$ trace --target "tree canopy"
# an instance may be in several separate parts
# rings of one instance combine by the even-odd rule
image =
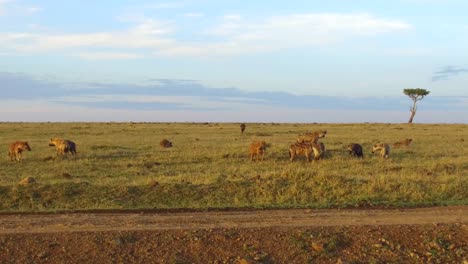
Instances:
[[[427,90],[420,88],[409,88],[407,89],[403,89],[403,93],[408,96],[414,101],[421,100],[431,92]]]

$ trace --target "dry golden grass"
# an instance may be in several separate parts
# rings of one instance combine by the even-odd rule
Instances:
[[[239,134],[239,124],[224,123],[0,123],[0,153],[4,153],[4,158],[0,159],[0,211],[40,211],[80,209],[144,208],[213,208],[236,207],[342,207],[375,206],[395,207],[440,204],[466,204],[468,200],[468,142],[464,139],[468,134],[468,125],[412,124],[249,124],[244,134]],[[328,131],[327,136],[319,140],[326,145],[327,152],[324,160],[307,163],[303,156],[293,162],[289,161],[288,149],[300,133],[321,129]],[[407,138],[413,138],[413,144],[407,148],[393,149],[386,161],[371,153],[372,145],[378,142],[392,143]],[[55,137],[74,140],[78,154],[74,157],[55,157],[55,148],[47,146],[49,139]],[[22,162],[16,163],[8,161],[8,144],[17,140],[28,141],[33,151],[24,154]],[[267,149],[264,161],[250,163],[248,151],[250,142],[264,140],[272,146]],[[345,148],[350,142],[363,145],[364,160],[350,156]],[[33,177],[36,182],[25,187],[17,183],[27,177]],[[166,149],[159,146],[161,139],[169,139],[175,146]]]

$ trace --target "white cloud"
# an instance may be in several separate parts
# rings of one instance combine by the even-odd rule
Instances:
[[[224,15],[223,18],[224,20],[229,21],[240,21],[242,17],[241,15],[237,14],[226,14],[228,15]]]
[[[42,8],[38,6],[34,6],[18,4],[17,5],[16,0],[0,0],[0,16],[7,14],[12,15],[10,14],[17,15],[29,15],[34,14],[41,11],[43,9]]]
[[[260,52],[308,46],[321,46],[357,37],[370,36],[387,33],[410,31],[413,27],[409,24],[401,21],[376,18],[367,14],[348,15],[344,14],[305,14],[273,17],[260,21],[247,21],[238,15],[225,15],[221,24],[207,31],[207,34],[221,38],[222,41],[210,43],[179,43],[162,51],[163,54],[176,56],[231,55]]]
[[[178,9],[182,8],[186,6],[186,4],[181,2],[168,2],[164,3],[154,3],[142,5],[141,7],[145,9]]]
[[[43,10],[41,7],[35,6],[26,6],[28,7],[24,7],[25,12],[29,14],[33,14],[39,12]]]
[[[203,32],[211,37],[206,41],[193,42],[177,39],[176,34],[180,32],[180,24],[177,28],[173,22],[157,20],[137,15],[121,17],[120,20],[134,25],[126,29],[110,32],[78,33],[53,34],[49,33],[5,33],[0,36],[0,47],[7,51],[26,52],[41,52],[65,50],[72,49],[74,54],[79,53],[83,58],[104,59],[121,59],[140,58],[133,54],[142,54],[154,56],[207,56],[232,55],[270,51],[308,46],[319,46],[344,41],[349,38],[365,37],[381,34],[407,31],[412,29],[411,25],[401,21],[378,18],[367,14],[347,14],[323,13],[321,14],[303,14],[271,17],[260,20],[247,20],[238,15],[232,14],[224,16],[220,24],[207,29]],[[94,52],[89,48],[110,49],[122,49],[108,54]],[[86,52],[75,51],[81,48],[87,48]]]
[[[63,50],[81,48],[113,48],[136,49],[156,49],[173,43],[174,41],[163,36],[173,31],[167,23],[158,21],[153,19],[145,19],[133,27],[126,30],[113,32],[81,33],[66,34],[36,33],[5,33],[0,36],[0,47],[11,51],[24,52],[42,52]],[[103,60],[106,56],[101,56]],[[109,56],[107,57],[111,58],[116,56]]]
[[[159,96],[150,95],[114,94],[106,94],[102,95],[75,96],[55,98],[55,101],[74,103],[95,103],[112,102],[141,103],[160,103],[183,106],[187,108],[211,110],[227,109],[243,109],[247,107],[252,107],[252,103],[257,103],[262,101],[260,100],[253,100],[249,98],[227,98],[224,100],[214,100],[206,97],[198,96],[170,96],[158,95]]]
[[[224,36],[232,36],[231,39],[242,42],[263,40],[265,41],[275,41],[297,43],[325,43],[346,37],[364,35],[374,35],[384,33],[405,31],[411,29],[412,26],[404,22],[393,20],[380,19],[367,14],[351,14],[353,15],[326,13],[324,14],[307,14],[283,16],[272,17],[261,21],[244,21],[240,19],[228,19],[223,23],[211,31],[212,34]]]
[[[184,17],[191,18],[201,18],[205,16],[205,14],[201,13],[187,13],[183,14]]]
[[[389,48],[385,49],[378,49],[380,50],[372,49],[367,49],[362,52],[370,52],[374,53],[390,55],[395,56],[406,56],[410,57],[411,56],[427,56],[433,54],[434,54],[434,50],[426,48]]]
[[[134,59],[143,58],[144,56],[140,54],[132,53],[128,53],[108,52],[85,52],[83,53],[79,53],[77,56],[84,59],[91,60],[111,60]]]

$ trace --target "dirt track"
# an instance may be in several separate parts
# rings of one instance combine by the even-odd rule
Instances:
[[[157,213],[153,212],[114,212],[47,214],[0,214],[0,263],[244,263],[444,263],[468,263],[468,206],[453,206],[428,208],[380,210],[271,210],[250,211]]]
[[[271,210],[251,211],[172,213],[91,213],[23,215],[0,215],[0,234],[13,233],[36,233],[59,232],[88,231],[172,230],[183,229],[245,228],[282,227],[342,226],[389,225],[412,225],[437,224],[468,223],[468,206],[454,206],[450,207],[439,207],[408,209],[356,210],[312,210],[308,209],[292,210]]]

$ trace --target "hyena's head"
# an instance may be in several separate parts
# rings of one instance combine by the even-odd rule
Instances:
[[[264,142],[266,141],[261,141],[260,143],[260,147],[264,150],[269,147],[271,146],[271,144]]]
[[[324,138],[326,136],[327,132],[327,130],[318,130],[320,131],[316,131],[315,134],[316,134],[318,138]]]
[[[382,150],[384,148],[384,144],[382,143],[377,143],[379,144],[375,144],[372,149],[372,153],[376,152],[374,151]]]
[[[352,143],[347,145],[347,149],[349,152],[353,152],[355,147],[355,145],[356,144]]]
[[[28,142],[24,142],[24,146],[26,150],[31,151],[31,147],[29,146]]]
[[[60,142],[63,140],[56,138],[52,138],[51,140],[50,138],[49,145],[50,146],[55,146]]]

